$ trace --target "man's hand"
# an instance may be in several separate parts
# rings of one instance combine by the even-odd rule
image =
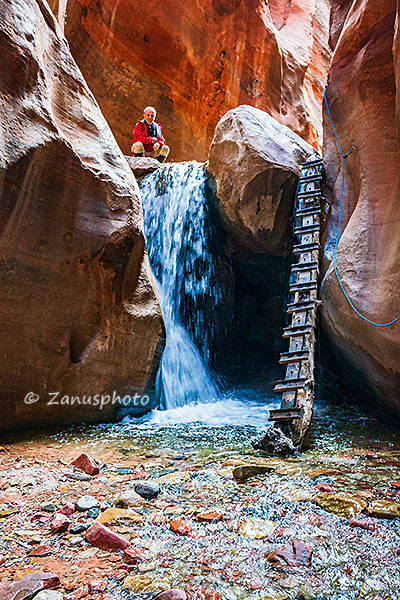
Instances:
[[[153,148],[156,152],[160,147],[160,143],[158,142],[157,142],[155,144],[154,142]]]
[[[157,138],[156,137],[152,137],[151,140],[152,143],[156,143],[157,142]]]

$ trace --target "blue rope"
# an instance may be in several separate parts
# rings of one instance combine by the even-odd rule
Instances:
[[[378,323],[371,320],[366,317],[356,308],[345,290],[339,275],[336,261],[338,244],[339,244],[340,236],[342,213],[344,189],[344,180],[346,160],[350,154],[344,154],[338,139],[329,108],[326,96],[326,90],[328,86],[326,84],[324,91],[324,99],[327,111],[334,135],[338,147],[343,159],[342,166],[342,179],[341,184],[340,205],[338,229],[334,251],[334,259],[333,259],[335,274],[341,289],[346,299],[351,307],[356,313],[360,317],[367,322],[378,327],[385,327],[393,324],[400,320],[400,315],[391,321],[384,323]]]

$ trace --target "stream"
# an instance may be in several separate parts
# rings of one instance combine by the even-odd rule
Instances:
[[[0,553],[7,559],[0,567],[0,576],[6,581],[36,570],[58,573],[65,599],[119,600],[152,599],[163,589],[182,588],[190,600],[357,600],[400,600],[400,437],[394,425],[380,422],[376,417],[342,397],[332,401],[318,400],[304,452],[289,458],[274,458],[252,448],[251,441],[260,438],[267,425],[269,409],[278,406],[261,377],[240,384],[224,385],[212,367],[212,350],[223,336],[227,321],[224,285],[218,274],[213,254],[214,239],[205,192],[206,179],[201,165],[194,163],[166,166],[142,181],[145,227],[155,284],[165,322],[167,338],[155,386],[161,406],[138,419],[127,415],[120,423],[71,427],[61,430],[6,436],[0,449]],[[161,490],[157,497],[118,510],[102,522],[129,540],[137,558],[91,546],[85,539],[86,528],[118,502],[118,498],[139,480],[158,482]],[[53,516],[66,503],[76,504],[85,495],[93,496],[93,509],[73,511],[70,529],[60,534],[48,527]],[[80,479],[69,465],[81,452],[86,452],[101,465],[99,474]],[[296,539],[304,550],[295,562],[278,560]],[[244,479],[237,478],[237,467],[265,468]]]

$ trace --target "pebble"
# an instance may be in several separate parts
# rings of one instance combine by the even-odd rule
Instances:
[[[99,501],[94,497],[89,495],[85,495],[78,499],[76,506],[77,510],[82,511],[86,511],[99,506]]]
[[[321,508],[327,511],[348,519],[353,518],[360,514],[365,510],[367,503],[363,500],[357,497],[351,496],[345,493],[338,492],[340,493],[321,493],[316,496],[313,501]]]
[[[252,477],[265,474],[271,472],[275,470],[273,467],[264,465],[247,465],[245,466],[239,466],[234,468],[232,472],[233,476],[237,481],[242,482]]]
[[[267,555],[267,561],[277,566],[284,566],[298,567],[302,566],[309,567],[311,566],[312,549],[309,545],[303,543],[296,539],[293,539]]]
[[[102,524],[111,524],[121,519],[128,519],[135,522],[141,522],[143,519],[142,515],[140,515],[131,510],[127,509],[123,509],[114,507],[107,509],[99,515],[96,521]]]
[[[65,515],[60,514],[56,513],[55,517],[51,523],[50,522],[50,527],[53,533],[62,533],[66,531],[72,522],[70,518]]]
[[[200,522],[218,522],[223,520],[224,516],[222,512],[218,511],[210,511],[208,512],[200,513],[196,515],[196,520]]]
[[[92,508],[87,511],[87,518],[94,519],[96,519],[99,515],[101,511],[100,507],[94,507],[96,508]]]
[[[17,581],[5,582],[0,583],[0,598],[5,599],[9,599],[18,598],[18,600],[29,600],[39,592],[46,588],[47,590],[55,588],[61,584],[58,575],[52,573],[34,572],[26,575]]]
[[[45,503],[40,506],[40,511],[48,512],[53,513],[57,511],[57,507],[56,504],[52,503]]]
[[[373,520],[366,518],[354,518],[349,521],[349,526],[353,528],[359,528],[370,531],[373,531],[377,529],[377,525]]]
[[[115,502],[115,506],[121,508],[137,507],[138,506],[145,505],[146,503],[145,499],[134,490],[132,488],[131,490],[127,490],[122,493]]]
[[[83,471],[87,474],[92,476],[99,473],[99,467],[96,461],[92,458],[86,453],[83,453],[71,462],[71,466],[72,466]]]
[[[159,483],[155,481],[137,481],[134,486],[134,489],[136,493],[147,500],[155,499],[159,494],[161,489]]]
[[[170,589],[170,585],[168,580],[144,575],[133,575],[127,577],[123,580],[122,587],[127,589],[135,593],[140,594],[145,594],[158,593]]]
[[[173,532],[178,534],[181,535],[189,535],[192,531],[189,523],[186,521],[182,519],[176,519],[171,521],[170,522],[170,527]]]
[[[65,477],[66,477],[73,480],[80,481],[91,481],[92,477],[91,476],[84,473],[77,473],[68,471],[64,471],[63,473]]]
[[[253,517],[241,522],[238,527],[238,533],[244,536],[249,537],[255,539],[263,539],[268,537],[273,534],[277,527],[273,521],[259,518]]]
[[[85,532],[90,526],[90,524],[88,523],[79,523],[72,525],[69,530],[69,533],[74,534],[79,534]]]
[[[92,545],[104,550],[115,550],[124,549],[130,545],[129,540],[123,536],[111,530],[100,523],[95,522],[87,529],[85,536],[86,540]]]
[[[75,512],[75,508],[74,504],[70,503],[66,503],[58,512],[61,514],[65,515],[70,516]]]
[[[38,557],[45,556],[49,555],[53,553],[53,549],[51,546],[47,545],[43,545],[32,548],[33,549],[29,551],[29,556]]]
[[[4,564],[6,561],[7,560],[5,556],[4,555],[0,555],[0,566]]]
[[[185,471],[177,471],[175,472],[169,473],[161,476],[157,478],[157,483],[167,485],[175,485],[183,483],[190,480],[190,474]]]
[[[124,558],[127,563],[132,564],[137,564],[143,562],[145,559],[145,557],[142,550],[135,548],[129,547],[124,550]]]
[[[386,500],[377,500],[368,504],[366,512],[368,516],[379,518],[388,519],[392,519],[400,517],[400,505],[399,503]]]
[[[59,591],[45,589],[45,590],[40,591],[35,597],[36,600],[63,600],[63,594]]]

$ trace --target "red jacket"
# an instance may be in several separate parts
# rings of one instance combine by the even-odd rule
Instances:
[[[133,133],[133,143],[138,142],[142,142],[144,146],[145,151],[149,152],[153,151],[153,143],[148,135],[145,120],[140,120],[142,121],[137,122],[134,128]],[[160,123],[155,123],[157,131],[157,139],[160,145],[165,145],[166,141],[163,135],[162,127]]]

